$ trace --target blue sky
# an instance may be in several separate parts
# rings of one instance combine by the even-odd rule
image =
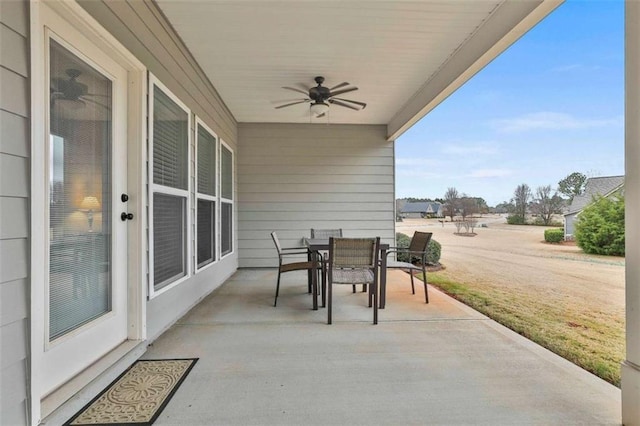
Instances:
[[[576,171],[591,176],[624,175],[624,5],[622,0],[600,1],[568,0],[398,139],[396,145],[396,198],[410,197],[431,198],[442,197],[448,187],[454,187],[461,193],[484,198],[490,206],[510,200],[517,185],[526,182],[534,191],[538,186],[550,185],[555,189],[559,180]]]

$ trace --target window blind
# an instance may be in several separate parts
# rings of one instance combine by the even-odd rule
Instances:
[[[186,199],[183,197],[168,195],[160,193],[154,193],[153,200],[153,213],[154,283],[155,289],[160,289],[186,274],[186,221],[185,215]]]
[[[199,193],[215,196],[216,194],[215,188],[216,184],[215,168],[216,160],[216,138],[208,132],[204,127],[198,125],[197,143],[198,145],[198,162],[197,166],[198,170],[197,188]]]
[[[156,184],[184,190],[188,189],[188,114],[158,87],[154,86],[153,147],[153,180]]]
[[[233,198],[233,156],[232,152],[223,145],[221,149],[221,197],[230,200],[234,199]]]
[[[215,212],[215,202],[209,200],[199,199],[197,205],[197,263],[199,268],[211,262],[215,259],[215,238],[214,234]]]
[[[51,81],[50,114],[50,132],[48,152],[49,208],[49,279],[48,284],[49,336],[50,342],[112,310],[111,197],[112,105],[112,81],[54,40],[50,40],[50,61],[49,76]],[[83,81],[97,95],[93,104],[79,100],[66,99],[62,90],[69,79],[69,70],[79,71]]]
[[[225,255],[232,252],[233,248],[232,244],[233,238],[233,225],[232,221],[233,217],[233,204],[225,202],[221,202],[221,254]]]

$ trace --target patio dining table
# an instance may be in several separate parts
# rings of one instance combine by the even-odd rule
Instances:
[[[384,243],[380,243],[380,252],[379,275],[379,308],[384,310],[386,295],[386,283],[387,261],[387,252],[389,248],[389,244]],[[311,252],[329,251],[329,238],[303,238],[305,244]]]

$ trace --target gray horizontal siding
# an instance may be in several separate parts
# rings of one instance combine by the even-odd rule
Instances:
[[[10,154],[16,156],[29,157],[29,121],[26,117],[14,114],[4,110],[0,110],[0,153]]]
[[[28,317],[29,301],[27,295],[27,279],[20,279],[9,282],[5,282],[0,285],[0,326],[4,326],[17,321],[21,321]]]
[[[27,367],[29,356],[28,348],[29,316],[28,300],[29,288],[28,268],[29,262],[29,245],[30,141],[29,123],[30,93],[29,68],[29,4],[27,0],[0,1],[0,242],[0,425],[28,425],[28,382]]]
[[[127,49],[156,77],[165,85],[196,115],[237,153],[237,122],[215,89],[183,43],[152,0],[125,0],[119,1],[97,0],[78,0],[79,4],[92,16]],[[149,300],[146,307],[147,321],[147,337],[152,340],[184,314],[199,300],[224,282],[237,268],[237,255],[235,253],[220,260],[213,266],[194,274],[186,281],[168,291]],[[194,218],[195,202],[192,202],[189,214]],[[191,167],[195,164],[192,156]],[[191,176],[193,184],[195,178]]]
[[[335,125],[239,124],[238,170],[238,245],[240,267],[272,267],[277,265],[277,259],[270,233],[276,231],[284,247],[300,245],[302,237],[309,236],[310,228],[342,228],[345,236],[357,237],[379,235],[387,242],[394,242],[394,143],[386,141],[385,126]]]
[[[27,371],[26,360],[23,360],[8,366],[0,371],[2,379],[0,383],[0,390],[2,409],[0,412],[0,424],[5,425],[17,426],[28,424],[27,415],[27,401],[25,397],[27,393],[27,387],[25,377],[27,377]]]
[[[237,123],[217,92],[177,35],[153,2],[148,0],[103,1],[92,0],[79,0],[78,3],[112,34],[179,98],[185,103],[215,132],[234,148],[237,140]]]

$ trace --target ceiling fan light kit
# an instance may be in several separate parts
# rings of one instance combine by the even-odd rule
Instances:
[[[348,87],[351,84],[344,82],[330,88],[328,88],[322,85],[325,79],[321,75],[314,78],[317,85],[310,88],[306,91],[295,87],[284,87],[282,88],[306,95],[306,98],[297,100],[275,107],[277,109],[283,108],[304,103],[310,103],[310,114],[318,118],[323,117],[328,113],[331,104],[358,111],[366,108],[366,103],[337,97],[336,96],[353,91],[358,90],[356,86]]]
[[[312,114],[317,117],[323,115],[329,111],[329,105],[323,102],[315,102],[310,105],[310,109]]]

